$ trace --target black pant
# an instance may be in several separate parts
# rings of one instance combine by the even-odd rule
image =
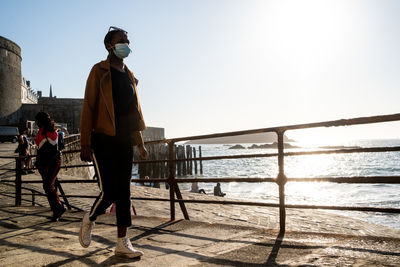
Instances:
[[[119,138],[100,134],[93,134],[92,141],[93,157],[96,175],[98,180],[99,187],[101,191],[91,209],[90,216],[90,220],[94,221],[99,215],[104,214],[106,210],[112,203],[116,202],[116,208],[117,226],[122,227],[127,227],[131,226],[131,204],[130,199],[131,195],[130,190],[130,186],[132,173],[133,147],[132,143],[128,140],[121,141]]]
[[[38,166],[39,173],[41,174],[43,182],[43,188],[46,194],[51,209],[54,213],[58,212],[63,209],[63,206],[60,201],[57,192],[57,188],[56,190],[55,184],[57,180],[57,175],[60,169],[61,161],[60,157],[54,161],[50,162],[46,165]]]

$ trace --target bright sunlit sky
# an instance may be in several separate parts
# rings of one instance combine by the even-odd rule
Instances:
[[[304,123],[357,117],[399,113],[400,86],[400,1],[350,1],[346,0],[322,1],[191,0],[145,1],[27,1],[10,0],[1,2],[0,35],[17,43],[22,49],[22,73],[35,90],[40,90],[47,96],[52,83],[54,96],[69,98],[82,98],[88,73],[95,63],[106,58],[107,54],[103,44],[104,36],[111,25],[121,27],[128,31],[133,53],[124,61],[139,79],[139,94],[147,126],[165,127],[167,137],[175,137]],[[400,123],[386,123],[343,130],[319,131],[320,137],[305,131],[286,134],[292,138],[400,138]]]

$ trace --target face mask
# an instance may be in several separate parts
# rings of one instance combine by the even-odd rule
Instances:
[[[123,59],[127,57],[131,52],[131,50],[128,43],[117,43],[116,45],[115,43],[114,50],[113,48],[114,53],[118,58]]]

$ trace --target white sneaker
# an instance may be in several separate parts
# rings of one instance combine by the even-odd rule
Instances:
[[[91,241],[92,230],[94,226],[95,222],[90,221],[89,218],[89,213],[85,213],[85,214],[83,217],[80,229],[79,236],[79,241],[81,245],[81,246],[86,248],[90,245]]]
[[[120,257],[131,258],[141,257],[143,254],[143,252],[135,249],[133,248],[129,238],[128,237],[124,237],[122,238],[118,238],[117,245],[115,249],[115,255]]]

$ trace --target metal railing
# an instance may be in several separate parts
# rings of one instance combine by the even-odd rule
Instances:
[[[40,180],[22,181],[22,174],[23,170],[22,167],[22,163],[28,158],[35,158],[36,156],[35,144],[34,146],[30,148],[30,156],[0,156],[0,158],[7,159],[11,159],[15,160],[15,168],[0,168],[0,170],[5,171],[15,171],[15,181],[14,179],[15,187],[15,206],[20,206],[22,202],[22,195],[32,195],[32,205],[36,204],[35,203],[35,196],[45,196],[45,195],[36,190],[29,188],[23,188],[23,183],[42,183],[42,181]],[[73,134],[65,137],[64,141],[65,147],[75,148],[79,146],[80,140],[80,134]],[[57,180],[55,185],[60,192],[63,199],[68,209],[72,207],[69,203],[67,198],[59,181]],[[22,189],[27,190],[32,192],[29,194],[23,194]],[[72,150],[65,153],[75,153],[80,150]],[[25,168],[25,170],[33,170],[38,169],[34,167],[32,168]],[[63,166],[60,168],[69,168],[69,166]],[[89,166],[91,165],[81,165],[81,167]],[[6,180],[1,182],[10,182]],[[73,167],[80,167],[78,166],[70,166]],[[96,182],[92,180],[91,182]],[[73,208],[78,208],[77,206]]]
[[[161,201],[170,201],[170,219],[175,220],[176,211],[175,204],[179,204],[185,219],[190,219],[184,203],[192,203],[257,206],[279,207],[280,225],[280,230],[284,232],[286,221],[286,208],[311,209],[345,210],[396,213],[400,213],[400,208],[392,208],[345,206],[299,205],[289,205],[285,204],[285,186],[287,182],[320,182],[343,183],[375,183],[400,184],[400,176],[337,177],[333,178],[289,178],[285,176],[284,161],[285,157],[327,154],[352,153],[374,153],[400,151],[400,147],[378,147],[347,149],[342,149],[294,152],[284,152],[284,136],[285,132],[292,130],[316,128],[319,127],[329,127],[346,126],[378,123],[396,121],[400,121],[400,114],[396,114],[338,120],[313,123],[292,125],[222,133],[175,138],[146,142],[146,145],[159,144],[167,144],[169,149],[169,160],[134,161],[134,164],[145,163],[167,162],[169,167],[169,177],[166,179],[152,178],[148,179],[135,179],[131,181],[138,183],[163,182],[169,184],[169,199],[165,198],[132,198],[138,200]],[[186,159],[176,159],[174,151],[175,144],[178,142],[211,138],[263,133],[267,133],[272,132],[276,133],[278,142],[277,153],[216,156]],[[205,161],[210,160],[249,158],[262,158],[264,157],[278,157],[278,165],[279,171],[277,177],[267,178],[237,178],[233,177],[219,178],[197,178],[193,179],[183,178],[176,179],[175,164],[180,161],[197,160]],[[229,200],[231,201],[219,200],[205,200],[183,199],[178,183],[190,183],[191,182],[222,182],[226,183],[235,182],[257,183],[266,182],[276,183],[279,188],[279,203],[270,203]],[[21,196],[21,184],[26,182],[33,183],[42,181],[21,181],[20,171],[17,169],[21,167],[17,164],[16,177],[15,181],[16,195]],[[93,180],[63,180],[62,183],[70,183],[97,182]],[[97,196],[73,195],[64,195],[63,197],[94,198]],[[93,165],[74,165],[70,166],[62,166],[69,168],[76,167],[91,166]],[[75,153],[80,150],[74,150],[66,153]],[[16,205],[20,205],[21,203],[16,198]]]

